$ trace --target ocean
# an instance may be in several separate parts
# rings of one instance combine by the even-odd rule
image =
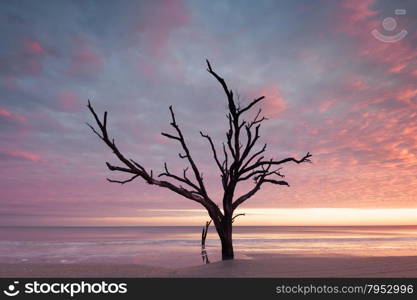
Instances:
[[[202,227],[186,226],[171,226],[169,227],[0,227],[0,263],[110,264],[139,264],[170,267],[182,267],[202,264],[200,240]],[[235,254],[236,258],[251,259],[251,255],[269,253],[310,256],[323,255],[328,256],[343,255],[366,256],[402,256],[417,255],[417,226],[335,226],[305,227],[293,226],[289,227],[277,226],[236,226],[233,233]],[[207,236],[206,247],[210,261],[220,260],[220,243],[212,226]]]

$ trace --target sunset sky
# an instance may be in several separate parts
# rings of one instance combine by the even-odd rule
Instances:
[[[89,98],[98,112],[109,111],[109,130],[121,150],[156,173],[163,171],[163,162],[167,161],[171,170],[179,172],[188,165],[178,157],[179,144],[160,135],[160,131],[171,132],[168,106],[172,104],[193,156],[202,172],[211,197],[220,203],[222,189],[219,175],[207,143],[198,133],[202,129],[212,136],[218,147],[224,139],[227,126],[225,96],[220,86],[206,70],[205,59],[209,58],[214,69],[223,76],[242,102],[265,95],[264,112],[269,119],[261,129],[261,140],[268,143],[268,155],[274,158],[301,157],[308,151],[313,154],[313,164],[287,164],[282,171],[291,187],[267,185],[239,209],[246,214],[235,225],[324,225],[417,224],[417,1],[348,0],[342,1],[179,1],[28,1],[1,1],[0,9],[0,226],[31,225],[201,225],[208,218],[200,206],[167,190],[148,185],[139,179],[123,186],[106,182],[106,177],[120,180],[128,177],[106,170],[105,161],[116,163],[111,153],[84,123],[93,121],[86,107]],[[378,40],[370,33],[374,28],[388,37],[407,29],[407,35],[397,42],[389,43]],[[391,16],[397,23],[396,28],[389,32],[381,23]],[[248,190],[252,183],[239,187],[238,194]],[[395,9],[406,9],[406,14],[395,15]]]

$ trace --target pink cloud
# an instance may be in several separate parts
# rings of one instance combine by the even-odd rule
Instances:
[[[378,24],[376,20],[372,20],[371,18],[377,16],[378,12],[373,10],[370,8],[375,2],[375,0],[346,0],[341,2],[340,6],[341,10],[337,14],[339,22],[338,23],[338,29],[343,32],[352,35],[357,35],[366,30],[362,25],[366,25],[366,28],[374,27]],[[369,30],[365,33],[369,34]]]
[[[183,82],[185,70],[181,60],[176,57],[170,49],[175,33],[190,23],[191,16],[184,4],[182,0],[169,0],[167,1],[153,2],[149,5],[140,5],[139,16],[132,25],[130,34],[134,39],[139,38],[134,42],[137,43],[137,48],[128,49],[129,60],[141,76],[144,75],[151,80],[156,80],[162,76],[160,75],[169,73],[172,79],[172,74],[176,74],[175,79]],[[138,47],[140,50],[140,55],[138,55]]]
[[[279,88],[274,85],[266,86],[261,88],[255,92],[249,94],[252,99],[262,96],[266,96],[263,102],[263,107],[264,113],[267,117],[271,117],[275,116],[286,109],[287,107],[284,99]]]
[[[348,86],[348,90],[349,89],[352,91],[360,91],[367,90],[369,87],[367,83],[363,80],[359,79],[353,79]]]
[[[321,112],[325,112],[329,110],[335,103],[335,101],[333,100],[324,100],[326,101],[322,101],[322,102],[319,106],[319,111]]]
[[[341,118],[330,127],[323,123],[320,128],[321,138],[318,149],[313,149],[314,153],[325,155],[326,159],[332,157],[333,165],[342,164],[348,166],[352,160],[359,161],[364,165],[372,166],[382,168],[400,165],[407,166],[415,166],[417,159],[415,154],[417,150],[417,139],[414,137],[417,129],[417,123],[415,120],[415,115],[411,114],[406,110],[391,110],[381,109],[377,111],[365,111],[350,112],[345,118]]]
[[[13,79],[23,76],[37,76],[41,74],[43,69],[43,61],[46,56],[42,49],[40,45],[35,42],[24,40],[21,44],[20,48],[16,49],[9,53],[5,53],[0,55],[0,65],[2,73],[6,75],[2,85],[9,89],[16,89],[16,84]]]
[[[397,97],[398,100],[406,102],[411,104],[413,99],[415,99],[417,100],[417,89],[415,88],[409,88],[398,92]],[[416,100],[414,104],[417,105],[417,102]]]
[[[75,93],[70,91],[65,91],[67,92],[64,92],[59,96],[58,101],[57,108],[62,111],[67,112],[77,112],[81,110],[81,102],[78,97]]]
[[[168,45],[167,45],[172,33],[180,27],[186,24],[189,20],[189,16],[182,1],[178,0],[169,0],[167,1],[157,2],[159,5],[154,5],[147,8],[150,10],[137,26],[139,30],[143,33],[145,37],[144,42],[148,43],[150,52],[151,55],[158,56],[166,52]]]
[[[26,123],[27,121],[26,117],[21,115],[15,114],[4,108],[1,108],[0,106],[0,118],[3,118],[18,122],[19,123]]]
[[[101,55],[95,45],[89,40],[85,38],[77,36],[74,39],[72,52],[70,58],[70,62],[69,67],[67,73],[73,76],[92,76],[97,74],[102,68],[105,60]]]
[[[7,117],[11,117],[12,115],[10,112],[5,109],[1,108],[0,109],[0,116]]]
[[[31,41],[27,40],[28,41],[24,41],[24,43],[26,50],[32,53],[37,54],[45,54],[45,52],[43,48],[39,42],[35,41]]]
[[[23,40],[22,42],[24,47],[23,51],[17,54],[16,60],[19,60],[18,65],[21,65],[22,70],[25,74],[34,76],[42,74],[43,67],[43,63],[45,56],[46,58],[46,53],[39,42],[30,40]]]
[[[18,159],[20,159],[33,162],[39,162],[42,160],[40,156],[37,155],[26,151],[16,150],[8,150],[0,149],[0,154],[1,154]]]
[[[389,72],[394,73],[399,73],[407,67],[407,64],[403,63],[400,63],[395,65],[389,69]]]

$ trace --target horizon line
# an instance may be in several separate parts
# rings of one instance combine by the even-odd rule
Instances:
[[[37,226],[19,225],[13,226],[4,226],[0,225],[0,228],[124,228],[147,227],[204,227],[204,225],[143,225],[118,225],[114,226],[102,225],[94,226],[88,225],[66,226],[61,225],[57,226],[53,225]],[[377,225],[237,225],[233,226],[234,228],[239,227],[417,227],[417,224],[395,224],[393,225],[379,224]]]

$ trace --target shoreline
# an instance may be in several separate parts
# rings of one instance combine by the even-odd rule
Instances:
[[[61,264],[23,263],[19,264],[5,263],[0,263],[0,278],[18,278],[22,277],[37,278],[67,277],[76,278],[100,277],[105,278],[117,277],[124,278],[134,277],[157,278],[226,278],[241,277],[248,278],[263,277],[292,278],[327,277],[403,277],[408,278],[417,277],[417,256],[385,256],[381,257],[335,256],[306,256],[275,254],[253,254],[249,260],[238,259],[230,261],[219,261],[204,265],[180,268],[168,268],[145,265],[125,264]]]

